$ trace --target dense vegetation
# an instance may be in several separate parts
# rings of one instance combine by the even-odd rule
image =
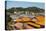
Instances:
[[[27,11],[36,13],[43,12],[44,12],[44,9],[42,9],[35,7],[30,7],[26,8],[18,7],[17,8],[13,7],[14,8],[7,9],[7,12],[13,13],[14,11],[18,12],[19,11]]]

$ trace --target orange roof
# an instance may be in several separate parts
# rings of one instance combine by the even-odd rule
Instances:
[[[31,21],[32,19],[28,17],[24,16],[26,17],[18,18],[17,17],[16,21]]]
[[[45,17],[43,16],[38,16],[36,17],[37,19],[39,24],[44,24],[45,22]]]

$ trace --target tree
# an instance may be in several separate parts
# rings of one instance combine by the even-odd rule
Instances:
[[[8,23],[11,22],[12,18],[11,19],[10,15],[6,15],[6,16],[5,20],[6,19],[5,24],[5,28],[7,31],[8,27]]]

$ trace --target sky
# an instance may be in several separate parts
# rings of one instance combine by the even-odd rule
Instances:
[[[45,6],[44,8],[45,4],[44,3],[34,2],[30,2],[18,1],[7,1],[6,8],[8,9],[14,7],[24,7],[22,8],[30,7],[34,7],[43,8],[44,10]]]
[[[44,2],[46,0],[4,0],[7,1],[22,1],[33,2]]]

